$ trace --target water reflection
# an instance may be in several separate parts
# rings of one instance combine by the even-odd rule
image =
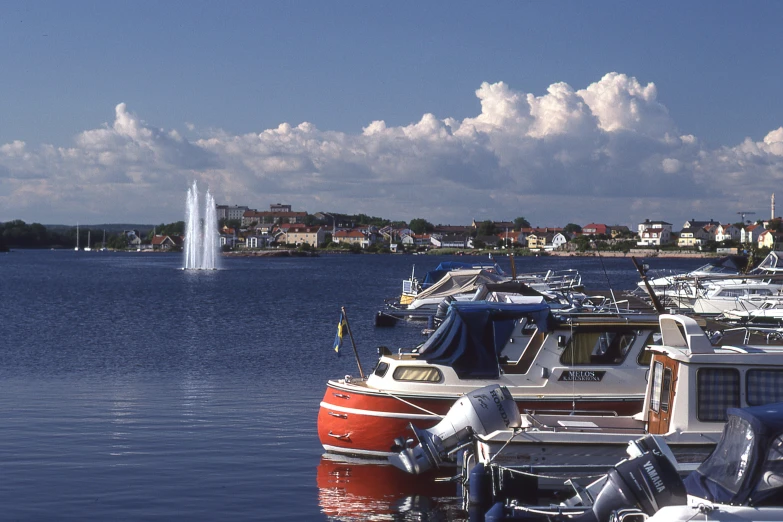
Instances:
[[[456,483],[440,479],[449,478],[454,470],[441,470],[436,474],[413,476],[385,463],[326,454],[321,457],[317,470],[317,482],[320,510],[331,520],[351,521],[356,520],[457,520],[465,518],[465,514],[460,511],[456,497]]]

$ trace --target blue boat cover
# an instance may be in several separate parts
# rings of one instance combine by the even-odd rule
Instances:
[[[536,324],[540,331],[548,331],[550,308],[546,303],[524,304],[495,303],[483,301],[460,302],[456,301],[451,304],[445,320],[421,348],[419,352],[422,359],[430,363],[451,366],[460,378],[469,379],[499,378],[499,364],[498,357],[510,337],[514,327],[522,317],[530,317]]]
[[[688,494],[715,502],[739,505],[760,505],[767,499],[780,494],[783,487],[783,402],[766,405],[743,408],[731,408],[727,410],[728,420],[719,442],[708,458],[684,480]]]
[[[493,271],[500,275],[505,275],[501,268],[495,263],[472,263],[451,261],[441,262],[434,270],[427,272],[421,284],[421,289],[426,289],[439,281],[450,271],[462,269],[475,269],[480,268]]]

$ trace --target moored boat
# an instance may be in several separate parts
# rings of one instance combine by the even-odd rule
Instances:
[[[657,343],[659,326],[656,315],[627,313],[556,313],[546,304],[519,304],[480,302],[453,302],[444,322],[426,342],[415,348],[393,352],[387,348],[379,348],[379,358],[372,373],[365,379],[348,377],[329,381],[318,415],[319,440],[328,452],[381,457],[391,454],[394,439],[406,431],[410,422],[425,428],[436,424],[459,397],[472,390],[494,382],[507,386],[520,409],[537,411],[600,412],[613,415],[631,415],[641,410],[644,397],[644,383],[650,360],[644,346]]]

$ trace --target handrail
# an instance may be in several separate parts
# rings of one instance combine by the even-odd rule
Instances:
[[[613,410],[577,410],[573,409],[559,410],[535,410],[525,409],[524,413],[532,416],[537,415],[574,415],[585,414],[591,416],[619,417],[617,412]]]

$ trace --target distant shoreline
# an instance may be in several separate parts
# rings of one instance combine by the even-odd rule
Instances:
[[[687,252],[665,251],[660,251],[650,250],[652,251],[632,252],[627,253],[621,252],[614,252],[610,251],[606,252],[547,252],[544,254],[548,256],[567,257],[633,257],[648,258],[652,257],[663,258],[713,258],[722,257],[722,255],[714,252]]]

